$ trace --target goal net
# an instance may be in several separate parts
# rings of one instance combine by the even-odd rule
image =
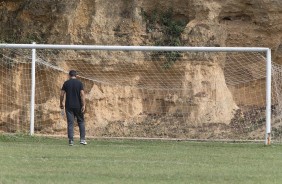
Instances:
[[[138,51],[117,49],[119,50],[43,49],[36,48],[36,55],[35,82],[34,129],[35,133],[62,135],[66,135],[66,119],[61,113],[59,106],[59,95],[63,82],[68,79],[68,71],[72,69],[78,72],[78,79],[84,83],[86,98],[86,111],[85,115],[87,136],[102,137],[130,137],[211,140],[265,140],[266,129],[266,52],[241,51],[223,52],[198,51],[150,50]],[[4,132],[30,132],[31,80],[31,65],[32,59],[31,49],[11,48],[0,47],[0,74],[1,78],[0,93],[0,130]],[[282,131],[280,116],[282,108],[280,103],[281,95],[281,66],[274,64],[272,72],[272,136],[273,140],[280,140]],[[77,136],[79,127],[75,127]]]

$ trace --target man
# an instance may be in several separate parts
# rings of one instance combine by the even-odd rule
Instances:
[[[84,119],[85,103],[85,99],[84,90],[82,82],[77,79],[76,80],[77,73],[74,69],[69,72],[69,80],[65,81],[63,85],[61,90],[60,101],[60,108],[64,110],[64,106],[63,103],[65,94],[66,94],[65,103],[65,109],[67,120],[67,126],[68,126],[67,130],[68,134],[69,144],[71,147],[74,143],[74,138],[73,140],[74,134],[74,119],[76,116],[79,127],[80,135],[80,144],[86,145],[87,143],[85,140],[85,128]]]

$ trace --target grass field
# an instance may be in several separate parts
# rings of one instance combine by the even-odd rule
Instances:
[[[266,147],[260,144],[241,143],[243,144],[221,143],[187,142],[165,141],[147,141],[125,140],[89,140],[88,146],[76,145],[72,147],[67,145],[66,139],[60,139],[37,137],[0,135],[0,183],[79,183],[198,183],[265,183],[282,183],[282,145],[274,145]]]

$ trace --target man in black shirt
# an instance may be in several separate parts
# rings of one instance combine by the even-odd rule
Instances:
[[[67,118],[68,132],[69,145],[72,146],[74,142],[73,140],[74,132],[73,127],[74,129],[74,119],[76,116],[79,127],[80,135],[80,144],[86,145],[87,143],[85,140],[85,128],[84,119],[85,103],[85,99],[84,90],[82,82],[76,79],[77,74],[75,70],[71,70],[69,73],[69,80],[65,81],[63,85],[61,90],[60,101],[60,108],[64,110],[64,106],[63,103],[65,94],[66,94],[65,103],[65,110]]]

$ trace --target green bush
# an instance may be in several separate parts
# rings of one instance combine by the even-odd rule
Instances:
[[[173,17],[174,13],[172,8],[171,8],[164,12],[160,12],[160,11],[156,9],[150,13],[148,13],[142,10],[142,14],[144,19],[146,22],[146,27],[147,33],[153,32],[155,31],[159,31],[163,33],[163,36],[154,40],[154,45],[157,46],[183,46],[182,40],[181,39],[181,35],[184,30],[186,26],[186,22],[182,20],[177,20]],[[174,51],[170,51],[168,52],[157,52],[153,54],[152,53],[152,58],[160,60],[160,56],[165,58],[164,68],[170,68],[177,60],[181,58],[182,55],[179,53]]]

